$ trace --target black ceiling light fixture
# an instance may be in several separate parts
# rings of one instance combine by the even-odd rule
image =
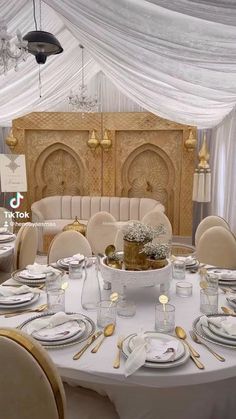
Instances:
[[[33,13],[35,25],[35,31],[31,31],[26,34],[22,39],[28,42],[28,52],[35,56],[36,60],[38,64],[44,64],[46,61],[48,56],[53,55],[59,54],[63,52],[63,49],[60,43],[54,35],[48,32],[38,30],[36,18],[36,13],[35,0],[33,0]],[[41,29],[41,0],[40,2],[40,29]]]

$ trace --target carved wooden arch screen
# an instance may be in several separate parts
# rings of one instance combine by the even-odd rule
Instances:
[[[172,223],[174,234],[185,235],[191,235],[192,223],[192,184],[195,160],[195,153],[185,150],[184,143],[189,135],[189,127],[162,119],[150,113],[99,113],[81,114],[76,112],[70,113],[51,113],[43,112],[29,114],[13,121],[13,134],[18,142],[14,150],[15,154],[26,154],[26,159],[28,186],[28,191],[21,209],[29,211],[33,202],[45,196],[57,194],[105,196],[145,196],[159,200],[165,205],[167,214]],[[94,129],[99,142],[103,138],[105,128],[112,142],[112,148],[105,152],[100,146],[94,151],[89,148],[87,143]]]
[[[173,213],[179,210],[178,199],[178,194],[175,193],[178,189],[179,180],[173,164],[166,152],[156,145],[147,143],[135,149],[127,158],[123,165],[122,172],[122,180],[123,186],[122,195],[132,197],[141,197],[154,198],[162,203],[165,207],[167,215],[173,225],[174,221],[172,218]]]
[[[41,153],[37,159],[34,168],[35,190],[34,194],[35,200],[41,199],[43,197],[57,195],[84,195],[84,186],[83,188],[85,170],[84,166],[79,156],[71,148],[64,144],[57,143],[50,146]]]

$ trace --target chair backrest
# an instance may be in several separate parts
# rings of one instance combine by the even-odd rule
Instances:
[[[197,246],[198,243],[203,233],[208,229],[215,226],[221,226],[227,229],[228,230],[230,230],[230,228],[228,224],[224,219],[220,217],[215,215],[211,215],[204,218],[199,224],[196,230],[195,237],[195,245]]]
[[[103,211],[97,213],[90,218],[87,225],[86,236],[91,246],[92,250],[94,254],[103,253],[108,245],[114,244],[118,228],[116,224],[116,220],[110,213]]]
[[[75,254],[80,253],[87,257],[91,256],[92,252],[91,247],[88,241],[81,233],[74,231],[66,231],[56,235],[52,241],[49,248],[48,255],[48,263],[52,263],[57,261],[59,259],[72,256]]]
[[[63,385],[56,369],[46,351],[33,339],[24,333],[18,330],[10,328],[0,328],[0,357],[1,361],[0,390],[1,417],[5,419],[9,418],[40,419],[65,419],[65,397]]]
[[[0,207],[0,227],[7,227],[8,231],[13,232],[13,226],[11,212],[7,209],[3,207]]]
[[[14,248],[14,260],[13,264],[15,269],[24,269],[28,265],[34,263],[36,257],[38,244],[38,232],[36,227],[31,223],[25,223],[20,229],[17,235]]]
[[[210,228],[203,233],[196,247],[196,256],[199,262],[223,268],[236,269],[236,240],[233,234],[228,230],[224,227],[219,226],[215,226]]]
[[[154,242],[157,240],[163,242],[168,242],[172,237],[172,227],[170,222],[168,218],[163,212],[157,211],[152,211],[148,213],[142,218],[142,223],[155,227],[161,224],[165,227],[166,233],[163,234],[155,239],[154,238]]]

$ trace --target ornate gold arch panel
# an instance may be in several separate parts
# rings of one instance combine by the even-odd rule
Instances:
[[[82,114],[74,113],[32,113],[13,121],[13,133],[19,142],[13,152],[26,154],[28,185],[27,199],[22,209],[29,210],[32,203],[46,196],[57,195],[97,195],[143,197],[155,198],[164,204],[168,216],[172,223],[174,234],[191,235],[192,221],[192,181],[194,169],[194,153],[186,150],[183,143],[189,137],[189,130],[187,126],[168,121],[149,113],[104,113]],[[100,146],[94,152],[88,147],[87,142],[94,129],[97,137],[100,141],[106,128],[112,142],[112,148],[105,152]]]

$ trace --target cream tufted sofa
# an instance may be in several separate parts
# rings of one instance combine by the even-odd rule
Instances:
[[[32,222],[40,223],[45,223],[45,225],[39,227],[39,250],[43,251],[43,235],[48,234],[55,234],[61,231],[64,226],[72,222],[76,215],[82,223],[87,224],[88,220],[96,213],[102,211],[108,212],[114,216],[117,221],[140,220],[149,212],[155,209],[164,212],[164,206],[156,200],[147,198],[110,197],[86,196],[53,196],[44,198],[32,204],[31,208],[32,214]]]

